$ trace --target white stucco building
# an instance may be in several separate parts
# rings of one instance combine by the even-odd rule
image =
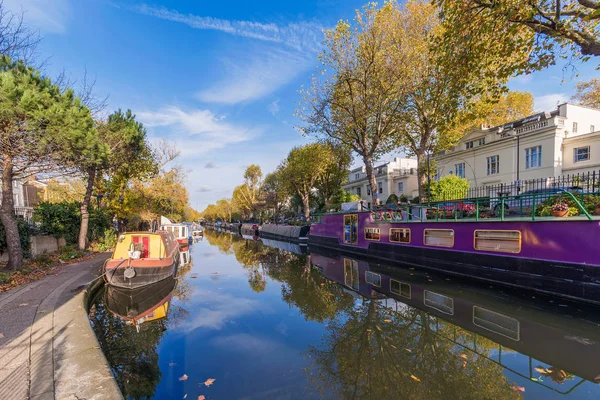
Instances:
[[[467,178],[471,183],[471,187],[477,187],[521,181],[596,171],[600,170],[600,110],[572,104],[566,103],[558,106],[556,110],[537,114],[496,127],[483,127],[468,134],[451,150],[437,154],[433,157],[437,165],[437,178],[452,174]]]
[[[391,161],[374,167],[380,201],[384,203],[391,194],[395,194],[399,197],[405,194],[409,199],[418,195],[417,166],[417,160],[408,158],[395,158]],[[371,193],[365,167],[363,166],[349,171],[348,178],[348,182],[342,187],[346,191],[359,196],[363,199],[367,201],[369,208],[371,205]]]

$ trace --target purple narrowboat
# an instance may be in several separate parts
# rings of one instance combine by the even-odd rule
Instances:
[[[480,218],[458,218],[438,219],[428,219],[423,211],[418,219],[408,211],[381,210],[380,211],[329,213],[315,217],[310,229],[309,245],[338,249],[350,253],[361,254],[391,262],[408,262],[447,273],[565,297],[600,304],[600,217],[588,215],[560,218],[531,216],[514,218]]]

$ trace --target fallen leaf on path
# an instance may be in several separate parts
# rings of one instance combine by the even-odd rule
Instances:
[[[27,306],[30,304],[28,303],[23,303],[19,304],[19,307]]]
[[[1,332],[0,334],[0,339],[3,339],[4,337],[4,336]]]
[[[405,352],[406,351],[410,353],[412,352],[412,350],[407,348],[405,348]]]
[[[418,382],[422,381],[417,377],[413,375],[410,376],[410,377],[417,382]]]
[[[185,374],[179,378],[179,381],[186,381],[188,378],[189,377]]]
[[[391,322],[391,319],[385,319],[384,322],[389,323]]]
[[[468,358],[466,354],[461,354],[460,357],[464,359],[467,359]]]
[[[411,270],[415,270],[415,268],[413,267],[408,268]]]
[[[204,395],[200,395],[199,397],[198,395],[198,400],[205,400],[205,396]]]
[[[520,386],[514,385],[511,388],[511,389],[516,391],[525,392],[525,388]]]
[[[204,385],[208,387],[208,386],[212,385],[215,381],[217,379],[210,378],[208,379],[204,382]]]
[[[467,362],[465,361],[462,362],[462,367],[465,368],[467,364]]]

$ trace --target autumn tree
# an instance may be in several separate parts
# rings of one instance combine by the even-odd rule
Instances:
[[[364,163],[373,199],[373,204],[376,204],[376,183],[373,165],[377,158],[396,147],[398,115],[403,106],[400,101],[404,88],[401,69],[407,65],[401,54],[393,51],[389,25],[396,11],[394,3],[389,2],[379,9],[375,3],[370,3],[357,12],[353,24],[347,21],[340,21],[335,28],[325,31],[324,49],[319,59],[323,67],[322,72],[313,78],[311,87],[301,91],[302,100],[296,114],[305,122],[299,128],[303,134],[326,138],[351,149],[359,155]]]
[[[308,219],[310,215],[310,196],[317,182],[329,168],[331,164],[336,162],[334,155],[329,147],[320,143],[313,143],[300,147],[296,147],[291,150],[287,157],[282,163],[280,167],[282,178],[290,193],[295,193],[301,198],[304,212],[304,216]]]
[[[0,96],[3,100],[0,104],[0,170],[2,174],[2,204],[0,208],[0,219],[6,231],[9,260],[6,268],[11,269],[21,268],[23,255],[19,241],[18,226],[14,217],[13,180],[22,179],[40,172],[54,171],[65,150],[65,144],[71,141],[89,140],[93,135],[93,122],[89,110],[74,95],[72,90],[63,91],[48,78],[41,75],[40,72],[19,62],[13,62],[6,56],[0,56]]]
[[[263,189],[265,202],[265,206],[268,210],[272,210],[272,215],[277,218],[280,215],[284,205],[289,196],[286,190],[286,186],[281,173],[281,170],[277,169],[276,170],[266,175],[264,180]]]
[[[576,102],[584,106],[600,109],[600,78],[594,78],[590,80],[583,82],[578,82],[576,86],[576,94],[571,98]]]
[[[542,0],[523,1],[519,0],[433,0],[440,9],[445,32],[439,47],[441,54],[450,50],[453,55],[456,49],[463,49],[463,57],[459,59],[447,57],[447,62],[459,61],[461,65],[472,72],[484,72],[483,77],[495,79],[499,77],[506,79],[516,74],[529,73],[556,63],[557,57],[564,57],[588,60],[590,56],[600,56],[600,2],[593,0],[554,1]]]
[[[253,164],[245,169],[244,178],[244,183],[236,187],[233,192],[233,201],[235,208],[239,209],[246,217],[254,216],[257,211],[259,203],[261,202],[262,172],[260,166]]]

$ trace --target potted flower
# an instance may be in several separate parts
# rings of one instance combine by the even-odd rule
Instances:
[[[552,206],[551,215],[555,217],[564,217],[568,214],[569,210],[569,207],[567,203],[562,201],[559,201]]]

